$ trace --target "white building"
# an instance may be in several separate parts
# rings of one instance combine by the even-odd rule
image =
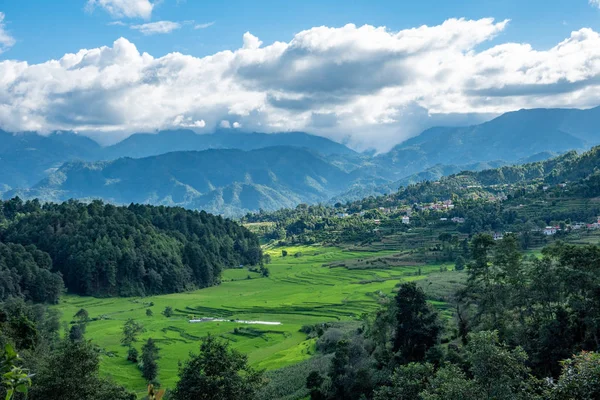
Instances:
[[[548,226],[544,228],[543,234],[548,236],[556,234],[557,230],[557,228],[552,226]]]
[[[403,216],[402,219],[402,223],[405,224],[410,224],[410,217],[406,216]]]

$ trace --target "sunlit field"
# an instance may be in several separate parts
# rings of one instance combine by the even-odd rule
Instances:
[[[186,360],[190,352],[197,352],[201,338],[208,334],[217,335],[230,342],[233,347],[248,355],[250,361],[255,367],[271,370],[298,362],[311,356],[314,344],[299,329],[306,324],[357,319],[364,313],[374,310],[382,293],[389,295],[400,281],[425,279],[426,275],[440,269],[440,265],[402,266],[373,267],[368,269],[353,269],[324,266],[334,261],[376,259],[380,257],[392,255],[393,251],[366,252],[362,251],[353,252],[331,247],[286,247],[288,255],[283,258],[281,248],[266,251],[272,256],[269,278],[265,278],[244,268],[224,271],[222,285],[192,292],[141,298],[115,298],[105,299],[71,296],[64,296],[58,306],[65,322],[70,323],[73,315],[81,308],[85,308],[93,319],[100,318],[88,324],[86,336],[103,349],[102,372],[127,387],[140,393],[145,390],[145,383],[137,366],[126,360],[127,348],[120,344],[122,326],[129,317],[144,325],[145,331],[134,345],[139,351],[143,342],[150,337],[157,341],[160,348],[159,379],[163,387],[173,387],[177,379],[178,363]],[[189,323],[189,319],[217,317],[228,321],[222,322]],[[232,320],[278,322],[282,325],[243,324]],[[162,313],[165,307],[173,307],[174,315],[168,319]],[[152,310],[153,316],[146,316],[146,309]]]

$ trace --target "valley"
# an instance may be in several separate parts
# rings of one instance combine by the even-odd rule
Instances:
[[[64,1],[24,0],[0,2],[0,400],[600,400],[600,29],[600,0],[517,2],[280,1],[92,0]]]
[[[583,153],[571,152],[547,160],[474,172],[465,171],[436,180],[410,184],[391,194],[330,205],[306,205],[247,214],[237,221],[181,208],[132,204],[126,207],[102,203],[70,201],[60,204],[14,199],[1,203],[0,238],[7,245],[0,249],[0,267],[11,275],[0,282],[6,313],[35,305],[20,305],[12,296],[50,303],[27,318],[56,318],[52,324],[37,322],[36,330],[54,329],[47,340],[78,348],[84,344],[97,354],[98,378],[144,399],[150,382],[171,395],[181,384],[182,365],[215,340],[240,355],[261,378],[254,399],[300,400],[318,391],[336,399],[349,395],[332,394],[327,382],[340,379],[334,369],[339,357],[348,357],[340,366],[350,385],[338,390],[380,396],[398,385],[393,382],[378,383],[378,373],[392,373],[377,366],[379,356],[387,363],[421,348],[418,365],[425,368],[437,359],[453,360],[474,350],[469,341],[486,340],[491,352],[503,350],[498,330],[487,331],[487,326],[498,327],[506,340],[522,340],[536,357],[522,367],[542,377],[561,373],[561,362],[579,347],[594,349],[593,335],[578,336],[576,329],[593,330],[583,319],[572,318],[573,330],[559,336],[569,344],[555,353],[544,350],[557,336],[547,335],[540,344],[535,323],[541,317],[550,327],[561,314],[554,311],[546,314],[541,304],[554,303],[554,291],[561,299],[557,309],[594,315],[596,309],[579,309],[579,295],[591,300],[598,284],[596,271],[600,254],[600,214],[598,166],[599,146]],[[401,329],[422,336],[416,344],[393,349]],[[514,319],[526,304],[537,315],[533,318]],[[3,331],[12,334],[19,319],[12,316]],[[521,329],[534,329],[534,334],[521,336]],[[528,382],[536,378],[522,376],[516,382]],[[33,293],[47,293],[47,298],[38,300]],[[365,380],[357,380],[353,374],[367,374]],[[555,393],[555,385],[540,389]],[[149,380],[147,363],[154,366]],[[405,324],[405,318],[415,318],[415,323]],[[317,375],[315,387],[306,386]]]
[[[120,345],[121,331],[126,320],[131,317],[144,326],[145,330],[135,347],[139,347],[148,338],[152,337],[160,347],[159,379],[164,387],[173,387],[177,377],[178,362],[186,359],[189,352],[197,352],[200,339],[208,334],[224,338],[235,348],[248,355],[251,363],[261,369],[273,370],[308,359],[315,354],[315,339],[308,339],[306,333],[300,332],[303,326],[330,322],[359,321],[363,315],[377,309],[382,294],[390,295],[398,282],[420,280],[439,270],[443,263],[417,266],[391,266],[363,269],[325,266],[331,263],[361,260],[375,260],[397,253],[392,250],[383,251],[351,250],[333,247],[297,246],[267,250],[273,259],[269,265],[270,275],[267,279],[245,269],[230,269],[223,272],[223,284],[216,287],[185,293],[137,298],[113,298],[107,299],[63,296],[56,308],[62,313],[64,323],[70,323],[77,310],[84,308],[93,320],[87,326],[85,335],[103,349],[101,371],[127,387],[139,393],[145,391],[145,382],[135,364],[126,360],[127,347]],[[254,325],[230,322],[190,323],[188,320],[201,317],[218,317],[230,320],[238,319],[282,322],[277,326]],[[174,315],[168,318],[161,314],[166,307],[173,307]],[[154,311],[151,317],[146,316],[146,309]],[[288,256],[282,257],[282,250],[287,250]]]

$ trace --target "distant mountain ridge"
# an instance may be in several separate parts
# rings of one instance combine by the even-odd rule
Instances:
[[[267,147],[278,146],[290,146],[306,148],[317,151],[323,155],[338,154],[348,155],[356,153],[342,144],[330,140],[326,138],[301,132],[263,133],[243,133],[223,130],[210,134],[197,134],[190,130],[173,130],[154,133],[141,133],[132,135],[122,141],[104,149],[102,155],[102,159],[113,159],[124,157],[142,158],[176,151],[199,151],[211,149],[228,149],[251,150]]]
[[[353,176],[327,162],[321,155],[306,149],[281,146],[246,151],[227,149],[217,149],[201,151],[175,152],[140,159],[122,158],[112,161],[88,162],[77,161],[67,163],[30,189],[9,191],[6,197],[17,195],[27,198],[35,197],[45,200],[61,201],[71,198],[89,199],[100,198],[119,204],[127,204],[131,202],[182,206],[234,214],[260,208],[272,209],[283,204],[292,206],[300,202],[315,202],[324,201],[347,186]]]
[[[165,131],[154,134],[135,134],[112,146],[102,147],[90,139],[70,132],[41,136],[33,134],[13,135],[0,130],[0,193],[5,198],[17,195],[57,201],[69,198],[100,198],[121,204],[133,202],[184,206],[230,215],[261,209],[271,210],[283,207],[292,207],[301,202],[312,203],[332,200],[343,201],[394,192],[400,186],[427,180],[432,180],[464,170],[479,170],[507,165],[544,160],[571,150],[585,150],[600,143],[600,106],[589,110],[563,109],[535,109],[510,112],[482,124],[465,127],[434,127],[394,147],[390,152],[378,155],[357,153],[342,144],[320,137],[301,132],[290,132],[274,134],[240,132],[229,130],[200,135],[188,130]]]
[[[112,146],[103,147],[93,140],[85,136],[71,132],[57,132],[46,135],[39,135],[35,133],[21,133],[13,134],[0,130],[0,193],[17,188],[30,188],[48,175],[53,170],[70,161],[91,161],[112,160],[124,157],[141,158],[176,151],[182,151],[216,149],[233,149],[250,150],[275,146],[293,146],[305,148],[327,155],[339,154],[349,156],[358,154],[344,145],[325,138],[300,132],[288,132],[276,134],[254,133],[245,133],[222,131],[211,134],[197,134],[190,130],[163,131],[152,134],[135,134]]]
[[[506,113],[490,121],[477,125],[465,127],[434,127],[396,146],[388,153],[378,156],[378,163],[393,171],[399,179],[439,164],[454,165],[500,160],[508,162],[515,162],[538,153],[560,153],[571,150],[585,150],[600,143],[600,106],[589,110],[565,109],[542,109],[522,110]]]

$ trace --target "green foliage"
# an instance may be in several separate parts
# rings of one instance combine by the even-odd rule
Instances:
[[[503,400],[516,399],[529,399],[531,395],[527,393],[527,381],[529,377],[529,370],[526,366],[527,354],[519,347],[512,349],[499,342],[498,333],[485,331],[471,334],[466,348],[467,360],[470,364],[470,371],[478,388],[478,392],[482,393],[484,398]]]
[[[324,383],[324,379],[318,371],[312,371],[306,379],[306,387],[310,392],[310,400],[320,400],[324,398],[324,396],[321,391],[321,387]]]
[[[129,318],[125,323],[123,327],[122,332],[121,344],[125,346],[131,346],[132,343],[137,341],[137,336],[144,331],[144,327],[133,319]]]
[[[85,204],[74,201],[58,204],[33,205],[15,199],[0,204],[0,210],[9,222],[0,232],[0,238],[6,245],[0,244],[0,270],[5,269],[8,256],[11,264],[20,259],[9,275],[1,274],[6,279],[0,279],[0,299],[25,292],[35,301],[56,302],[61,291],[60,276],[49,269],[61,272],[68,291],[86,295],[118,295],[127,296],[179,292],[190,289],[211,286],[219,283],[222,269],[242,264],[259,265],[263,259],[257,236],[234,222],[202,212],[189,211],[179,208],[157,207],[133,204],[127,207],[117,207],[97,201]],[[18,279],[24,274],[27,279]],[[19,289],[17,282],[24,286]]]
[[[139,353],[137,349],[134,347],[130,347],[128,350],[127,356],[127,360],[131,362],[136,363],[138,362]]]
[[[263,384],[262,373],[251,368],[248,364],[246,356],[234,350],[230,349],[226,343],[219,340],[212,336],[207,336],[200,347],[200,352],[197,356],[192,354],[190,359],[186,361],[179,374],[180,379],[172,395],[173,400],[209,399],[214,400],[245,399],[252,399],[259,387]]]
[[[438,320],[437,313],[427,304],[424,292],[412,282],[401,284],[395,299],[396,315],[396,325],[393,349],[399,359],[403,363],[418,361],[423,361],[428,350],[438,342],[442,327]]]
[[[331,361],[330,368],[328,374],[330,382],[330,386],[327,391],[327,399],[340,399],[357,400],[372,393],[374,386],[372,365],[360,341],[356,341],[340,340],[337,345],[335,353]]]
[[[149,338],[146,343],[142,347],[142,355],[141,364],[142,376],[149,382],[155,382],[158,374],[158,366],[157,362],[158,356],[158,348],[152,338]]]
[[[391,378],[391,385],[382,387],[375,390],[374,400],[411,400],[419,398],[419,394],[427,388],[430,380],[434,374],[434,369],[433,365],[426,363],[410,363],[399,367],[395,370]]]
[[[554,400],[569,400],[573,399],[588,400],[598,399],[600,396],[600,353],[582,352],[562,362],[562,372],[556,383],[548,392],[548,398]]]
[[[472,330],[497,330],[501,341],[518,344],[527,352],[534,373],[539,376],[557,376],[560,372],[560,362],[580,350],[596,350],[600,316],[599,296],[600,290],[600,247],[567,245],[559,243],[544,249],[542,258],[524,259],[520,255],[516,239],[508,236],[492,251],[490,246],[472,246],[478,253],[473,255],[475,260],[470,266],[471,279],[467,288],[463,293],[463,308],[470,311],[466,317]],[[526,318],[523,310],[527,310]]]
[[[20,358],[14,349],[10,344],[7,344],[4,349],[4,353],[0,361],[0,374],[1,384],[4,388],[6,392],[5,400],[11,400],[15,393],[20,393],[27,394],[31,385],[31,376],[26,369],[19,366],[20,362]]]
[[[84,339],[84,325],[76,324],[72,326],[71,327],[69,331],[69,340],[74,341],[80,341]]]
[[[57,303],[60,295],[63,291],[63,283],[61,275],[52,271],[52,262],[49,256],[32,245],[23,246],[19,244],[9,243],[3,243],[0,234],[0,301],[7,299],[9,296],[20,297],[37,302]]]
[[[153,315],[153,313],[151,309],[150,308],[146,309],[146,313],[145,311],[147,317],[152,317]]]
[[[74,316],[74,318],[83,323],[87,322],[89,318],[89,314],[88,313],[85,309],[81,308]]]
[[[99,377],[99,360],[98,349],[90,343],[85,341],[67,341],[62,342],[45,358],[41,362],[32,381],[32,385],[28,398],[32,400],[79,400],[83,399],[116,400],[134,400],[136,396],[108,380]]]
[[[426,389],[420,393],[419,398],[423,400],[454,400],[458,399],[465,400],[479,400],[483,398],[476,384],[473,380],[469,380],[464,372],[457,366],[453,364],[448,364],[437,370],[428,384]]]
[[[168,318],[170,318],[173,314],[174,312],[172,307],[168,306],[164,308],[163,315]]]

